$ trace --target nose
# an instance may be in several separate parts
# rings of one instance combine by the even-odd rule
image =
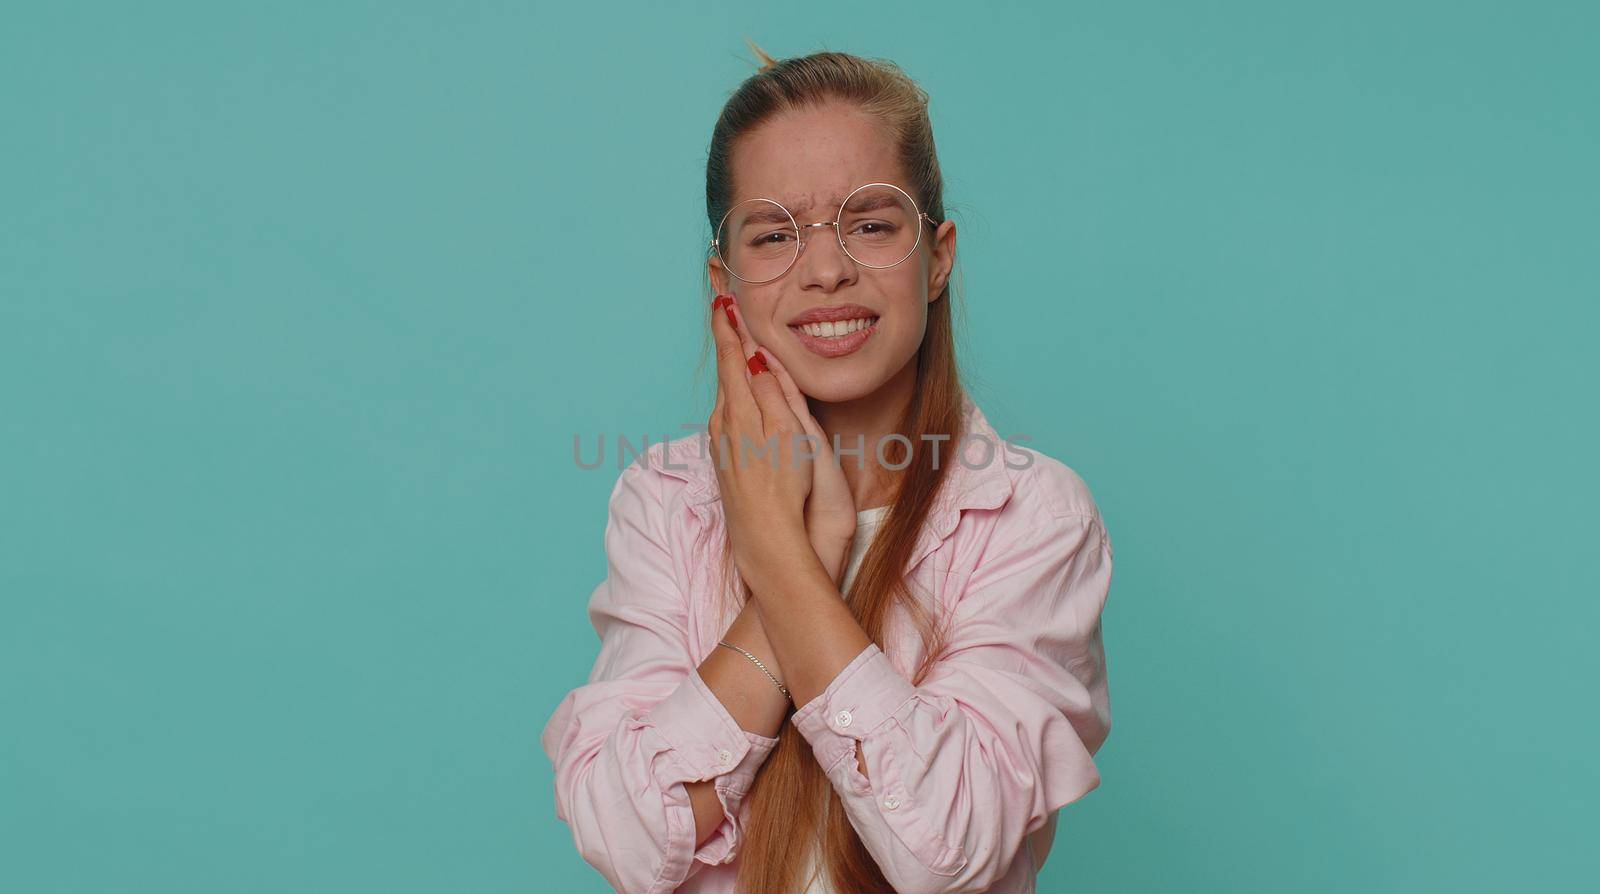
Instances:
[[[812,240],[823,235],[819,233],[810,233],[809,231],[815,228],[837,227],[836,223],[829,221],[821,222],[803,225],[799,228],[801,232],[800,246],[797,255],[796,261],[799,255],[803,253]],[[842,245],[835,233],[834,243]]]
[[[838,237],[837,224],[831,221],[803,225],[801,229],[801,242],[791,268],[799,271],[802,287],[821,287],[828,291],[833,291],[852,281],[856,275],[856,262],[849,254]],[[831,241],[838,250],[833,253],[826,253],[809,261],[802,260],[807,244],[817,238],[827,239],[826,234],[810,232],[816,228],[833,227],[835,236]]]

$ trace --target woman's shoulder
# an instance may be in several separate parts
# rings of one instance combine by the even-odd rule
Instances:
[[[1007,444],[1004,468],[1011,482],[1012,493],[1007,505],[1016,516],[1040,516],[1056,518],[1086,517],[1099,520],[1100,513],[1090,486],[1076,470],[1060,459],[1036,449],[1015,442]]]
[[[638,504],[669,512],[675,506],[694,506],[704,502],[708,494],[714,492],[714,473],[703,436],[697,432],[675,439],[656,441],[624,459],[619,453],[618,461],[622,466],[613,485],[611,503],[614,511],[623,506]]]
[[[1109,555],[1111,538],[1090,486],[1076,470],[1060,459],[1036,449],[1009,443],[1005,471],[1011,483],[1011,492],[993,520],[989,535],[991,545],[998,544],[1008,548],[1021,544],[1062,544],[1065,548],[1076,550],[1078,544],[1100,543]]]
[[[1092,491],[1083,477],[1063,460],[1008,437],[1001,437],[979,404],[969,395],[963,398],[966,431],[980,442],[989,442],[989,447],[969,446],[967,456],[982,457],[976,468],[958,464],[962,479],[957,485],[957,491],[1000,495],[986,499],[1001,502],[1001,521],[1012,524],[1026,524],[1047,518],[1089,517],[1098,520],[1099,512]]]

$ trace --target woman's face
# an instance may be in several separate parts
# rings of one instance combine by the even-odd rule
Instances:
[[[715,253],[709,262],[712,285],[720,292],[736,295],[742,318],[757,344],[777,355],[804,394],[828,403],[854,400],[872,394],[914,358],[924,335],[930,298],[939,295],[952,267],[955,243],[954,224],[946,220],[936,229],[922,220],[922,237],[914,254],[890,268],[862,267],[843,251],[832,226],[804,230],[805,248],[786,273],[771,282],[752,284],[730,276]],[[919,198],[904,175],[891,142],[875,119],[849,104],[836,104],[782,114],[743,136],[732,152],[734,203],[751,198],[773,198],[784,205],[800,225],[833,220],[845,195],[865,183],[888,182]],[[876,318],[859,347],[840,354],[850,343],[807,334],[793,323],[810,310],[857,304],[861,316]]]

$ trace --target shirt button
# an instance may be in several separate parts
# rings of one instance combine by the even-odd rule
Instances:
[[[718,765],[726,765],[733,759],[730,751],[726,749],[720,749],[716,755],[716,761]]]
[[[888,809],[892,810],[898,807],[900,803],[900,799],[895,794],[889,794],[884,800],[884,806]]]
[[[840,727],[849,727],[852,721],[852,714],[847,710],[842,710],[837,713],[835,720]]]

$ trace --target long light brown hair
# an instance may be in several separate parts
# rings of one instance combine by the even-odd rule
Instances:
[[[829,51],[778,61],[750,43],[763,65],[733,92],[717,119],[709,149],[706,174],[707,213],[712,232],[733,201],[732,151],[739,138],[780,113],[841,101],[852,103],[881,120],[886,138],[894,141],[908,183],[902,184],[936,223],[945,219],[943,187],[925,91],[892,62]],[[893,894],[893,890],[861,842],[805,738],[786,720],[779,732],[777,746],[759,770],[745,800],[748,816],[738,862],[737,889],[750,894],[798,894],[806,880],[804,873],[813,847],[822,847],[820,858],[838,891]],[[904,577],[910,555],[951,463],[935,464],[931,450],[908,449],[896,439],[884,452],[887,466],[909,463],[890,484],[891,505],[844,598],[868,637],[887,652],[884,633],[891,606],[901,605],[920,635],[923,656],[911,681],[919,684],[943,651],[945,634],[940,621],[912,592]],[[947,279],[939,298],[928,304],[927,328],[916,359],[916,385],[912,400],[895,430],[921,446],[925,434],[949,434],[954,445],[962,438],[962,395],[952,317],[952,290]],[[744,587],[735,588],[730,544],[724,537],[721,558],[725,618],[730,618],[750,595]],[[867,467],[881,474],[887,472],[869,461]]]

